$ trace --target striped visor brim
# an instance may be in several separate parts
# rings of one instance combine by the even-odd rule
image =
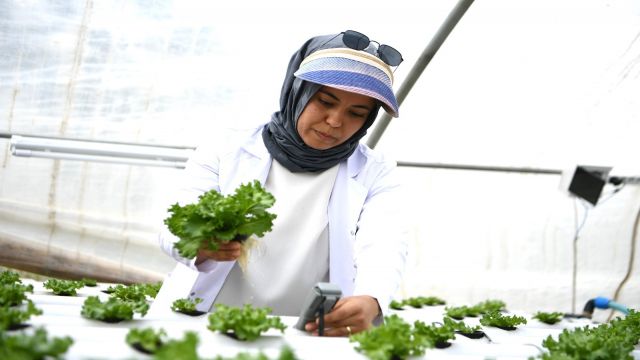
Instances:
[[[379,100],[387,113],[397,118],[399,114],[397,101],[392,88],[393,74],[388,66],[376,57],[366,52],[343,48],[335,48],[317,51],[305,58],[299,68],[293,75],[303,80],[371,97]]]

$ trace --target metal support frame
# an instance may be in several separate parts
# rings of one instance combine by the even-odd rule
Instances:
[[[473,2],[473,0],[459,0],[455,7],[451,11],[430,42],[423,51],[412,68],[396,94],[396,98],[398,102],[398,106],[400,106],[424,70],[458,22],[462,17]],[[382,112],[382,116],[375,123],[375,125],[367,141],[367,145],[373,149],[376,145],[389,124],[391,116],[385,112]]]
[[[503,172],[526,173],[560,175],[562,174],[562,170],[556,169],[530,168],[524,167],[489,166],[453,164],[431,163],[401,161],[397,161],[397,167],[407,167],[430,168],[443,169],[460,170],[483,171]]]
[[[12,155],[16,156],[101,162],[149,166],[183,168],[192,152],[194,148],[115,142],[35,136],[18,135],[12,134],[10,138],[10,147]]]

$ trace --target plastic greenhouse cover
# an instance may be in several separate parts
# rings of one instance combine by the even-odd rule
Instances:
[[[221,126],[240,126],[266,121],[277,107],[282,78],[291,53],[310,36],[355,29],[401,50],[406,61],[395,70],[397,89],[456,2],[325,1],[321,4],[292,1],[226,3],[194,1],[0,1],[0,132],[163,145],[195,146]],[[575,163],[627,167],[636,167],[640,84],[640,6],[637,1],[499,1],[474,3],[445,42],[401,107],[401,117],[394,120],[377,147],[399,160],[560,168]],[[575,223],[590,214],[581,241],[580,269],[587,271],[577,299],[587,298],[599,290],[610,292],[627,265],[618,256],[628,254],[630,224],[637,205],[638,187],[627,188],[602,207],[587,210],[557,191],[557,177],[402,169],[418,207],[411,210],[414,239],[405,292],[442,291],[466,299],[493,293],[508,298],[520,298],[525,284],[537,285],[533,295],[521,301],[526,311],[554,305],[557,298],[567,307]],[[173,169],[59,160],[11,157],[7,139],[0,138],[6,149],[0,163],[0,244],[22,244],[47,260],[40,265],[50,269],[73,258],[96,272],[112,269],[121,279],[159,279],[174,263],[160,251],[154,240],[181,173]],[[435,273],[449,274],[425,284],[414,274]],[[454,253],[462,266],[453,266],[444,254]],[[640,300],[638,285],[623,295]],[[492,279],[499,279],[509,286],[496,290]],[[428,248],[417,239],[428,239]]]

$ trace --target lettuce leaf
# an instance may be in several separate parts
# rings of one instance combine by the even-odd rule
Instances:
[[[199,196],[198,202],[181,206],[177,203],[172,205],[168,211],[172,214],[163,221],[170,231],[180,239],[174,245],[181,256],[191,259],[195,257],[199,249],[204,247],[213,251],[218,250],[218,242],[225,242],[254,235],[261,237],[267,232],[271,231],[273,222],[277,216],[266,211],[275,203],[275,198],[260,185],[259,181],[255,180],[251,183],[243,184],[237,188],[234,194],[224,196],[215,190],[211,190]]]

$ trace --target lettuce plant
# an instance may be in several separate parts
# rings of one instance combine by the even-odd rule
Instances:
[[[267,317],[271,310],[269,307],[255,308],[249,304],[245,304],[244,307],[232,307],[221,304],[215,306],[215,311],[209,317],[209,322],[208,329],[230,335],[239,340],[248,341],[252,341],[256,339],[264,332],[272,328],[280,330],[283,333],[286,327],[277,316]]]
[[[133,319],[134,311],[145,315],[150,305],[146,304],[129,302],[117,298],[111,297],[106,302],[101,302],[97,296],[90,296],[85,301],[81,311],[81,315],[86,318],[113,323]]]
[[[538,320],[544,323],[552,325],[561,321],[564,315],[563,313],[559,312],[536,312],[538,313],[534,314],[533,318]]]
[[[48,338],[47,331],[43,328],[37,328],[32,334],[20,333],[13,335],[0,331],[0,359],[61,359],[73,343],[73,340],[69,337],[57,338]]]
[[[640,313],[632,309],[624,319],[617,318],[608,323],[600,325],[594,328],[587,326],[570,330],[566,329],[555,339],[550,336],[545,339],[541,345],[549,351],[540,356],[544,360],[579,359],[617,360],[618,359],[633,360],[631,353],[640,339]]]
[[[427,325],[421,321],[415,321],[414,324],[413,336],[417,338],[419,342],[421,342],[425,344],[427,348],[436,347],[443,348],[451,344],[447,341],[455,339],[454,329],[449,326],[445,326]]]
[[[152,328],[131,328],[127,334],[125,340],[127,344],[144,353],[150,354],[154,353],[165,344],[167,335],[164,329],[160,329],[156,330]]]
[[[500,312],[495,310],[484,314],[480,321],[481,325],[487,326],[498,327],[507,330],[515,330],[518,324],[525,324],[528,322],[524,317],[515,315],[511,316],[504,315]]]
[[[195,306],[203,301],[200,297],[193,300],[186,298],[181,299],[177,299],[172,303],[171,308],[173,311],[189,315],[199,315],[204,313],[197,310]]]
[[[423,355],[428,344],[425,344],[425,338],[419,338],[414,336],[411,324],[407,323],[397,315],[393,314],[384,318],[384,324],[350,336],[349,341],[358,343],[355,349],[365,355],[370,359],[374,360],[405,359],[411,356]]]
[[[35,307],[34,303],[30,300],[27,301],[26,309],[24,309],[17,307],[0,306],[0,331],[13,329],[19,326],[29,319],[32,315],[41,315],[42,311]]]
[[[197,352],[197,346],[199,342],[199,338],[197,333],[192,331],[186,331],[182,340],[169,340],[163,345],[157,349],[154,355],[154,359],[159,360],[199,360]]]
[[[463,321],[456,321],[448,317],[443,318],[444,326],[448,327],[452,329],[456,332],[468,337],[476,338],[480,338],[484,336],[480,326],[470,326],[466,325]]]
[[[29,284],[30,285],[24,285],[19,281],[17,282],[0,284],[0,306],[14,306],[22,304],[27,298],[26,293],[33,293],[33,286]]]
[[[66,280],[58,279],[47,279],[43,284],[44,288],[50,289],[54,294],[62,296],[77,296],[77,290],[85,286],[85,283],[82,281]]]
[[[191,259],[195,257],[200,249],[204,247],[214,251],[218,249],[218,242],[227,242],[240,237],[247,237],[254,234],[260,237],[272,229],[272,225],[276,215],[267,211],[275,202],[273,195],[266,191],[256,179],[253,183],[244,184],[238,187],[233,195],[224,196],[215,190],[211,190],[199,196],[197,203],[181,206],[176,203],[167,210],[172,214],[164,220],[169,230],[180,239],[174,245],[181,256]]]

